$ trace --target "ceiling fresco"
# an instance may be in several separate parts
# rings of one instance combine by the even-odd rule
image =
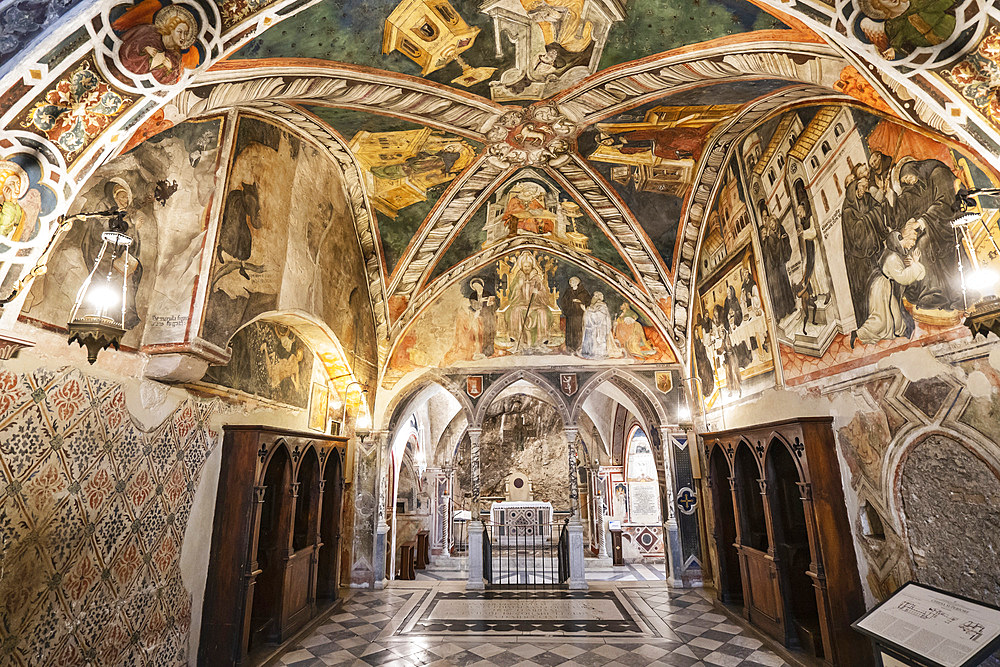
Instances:
[[[472,162],[483,147],[480,143],[442,131],[389,117],[349,110],[307,105],[306,109],[337,130],[357,160],[365,186],[375,210],[388,275],[392,273],[410,241],[448,184]]]
[[[570,254],[589,254],[614,268],[626,276],[631,277],[631,270],[607,232],[598,226],[577,201],[540,171],[533,169],[525,169],[508,179],[477,210],[448,247],[429,276],[431,281],[483,250],[487,249],[510,237],[515,237],[548,242]]]
[[[664,98],[595,123],[580,135],[577,140],[579,151],[611,185],[650,239],[667,268],[671,269],[678,224],[686,196],[690,190],[703,147],[715,126],[735,114],[745,102],[788,86],[788,81],[761,80],[700,87]]]
[[[748,31],[785,28],[779,20],[745,0],[639,0],[487,0],[483,2],[436,0],[347,0],[343,2],[320,2],[248,43],[230,59],[254,59],[284,57],[308,57],[353,64],[419,76],[500,102],[528,103],[545,99],[606,68],[707,40]]]
[[[337,165],[344,179],[379,328],[380,355],[397,348],[400,336],[452,286],[529,250],[575,265],[631,302],[676,353],[683,354],[698,268],[693,264],[723,165],[751,127],[792,107],[854,99],[925,130],[942,131],[950,124],[957,138],[985,156],[1000,136],[982,122],[995,90],[987,60],[1000,37],[969,11],[931,45],[894,37],[897,21],[868,16],[858,0],[816,6],[813,15],[772,0],[147,0],[107,0],[101,10],[47,38],[48,50],[23,58],[46,66],[19,72],[17,85],[0,64],[6,86],[0,108],[8,133],[1,157],[13,161],[30,154],[43,164],[38,185],[51,189],[57,201],[37,216],[40,240],[100,165],[178,123],[247,108],[306,142]],[[0,248],[0,282],[15,280],[43,249],[41,241],[28,248]],[[34,25],[11,26],[0,54],[34,43]],[[188,27],[185,34],[154,34],[156,26],[172,16]],[[939,100],[916,89],[937,77],[930,89],[946,91]],[[956,15],[979,0],[961,0],[945,13]],[[772,343],[778,349],[791,334],[783,330]],[[768,285],[764,272],[752,274],[760,287]],[[879,134],[859,120],[857,132]],[[780,130],[773,119],[762,133]],[[756,196],[742,183],[744,198]]]
[[[644,309],[629,300],[618,288],[595,276],[576,263],[540,250],[522,249],[471,271],[461,280],[448,286],[399,338],[382,385],[391,386],[409,371],[430,367],[469,367],[531,363],[547,365],[673,363],[677,358]]]

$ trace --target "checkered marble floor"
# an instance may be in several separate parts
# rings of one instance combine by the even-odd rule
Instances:
[[[384,591],[350,590],[309,635],[271,664],[301,667],[331,665],[432,665],[436,666],[497,665],[501,667],[547,665],[617,666],[666,665],[677,667],[783,667],[788,663],[764,647],[763,642],[715,611],[705,592],[698,590],[672,590],[657,582],[606,582],[591,584],[591,590],[613,591],[635,613],[635,619],[646,631],[644,636],[615,637],[609,633],[522,633],[512,635],[457,633],[446,636],[423,636],[412,631],[413,622],[434,597],[442,592],[452,596],[463,587],[457,582],[395,582]]]

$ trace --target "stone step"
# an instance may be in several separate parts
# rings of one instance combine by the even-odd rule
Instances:
[[[464,556],[436,555],[431,554],[431,559],[426,568],[429,571],[462,571],[468,569],[467,558]]]

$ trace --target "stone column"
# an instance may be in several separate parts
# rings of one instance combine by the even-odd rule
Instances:
[[[668,564],[668,583],[674,587],[684,587],[683,574],[683,554],[680,543],[678,526],[675,510],[674,487],[672,430],[666,426],[660,426],[659,430],[662,455],[661,462],[664,483],[665,487],[664,500],[665,507],[661,508],[663,535]]]
[[[446,481],[447,494],[445,495],[444,500],[443,550],[444,556],[450,556],[453,548],[453,527],[454,505],[453,497],[454,491],[454,469],[449,460],[443,470]]]
[[[469,428],[468,432],[470,439],[470,465],[471,469],[470,473],[471,481],[472,502],[471,521],[480,521],[481,487],[480,446],[481,429],[475,429]]]
[[[483,550],[484,524],[480,521],[470,521],[468,529],[468,573],[467,590],[484,590],[484,555]]]
[[[565,431],[568,447],[569,479],[569,487],[570,513],[571,523],[581,524],[580,512],[578,478],[577,465],[577,450],[576,443],[579,436],[578,430],[567,428]]]
[[[598,546],[599,550],[598,557],[602,559],[608,559],[609,555],[607,551],[607,534],[604,503],[604,496],[605,478],[599,472],[596,474],[595,495],[595,502],[598,530]]]
[[[585,572],[583,533],[583,526],[580,518],[578,476],[576,460],[576,444],[579,433],[577,428],[566,428],[566,435],[568,447],[570,494],[570,519],[567,528],[569,543],[569,588],[575,590],[586,590],[588,586],[586,581]]]
[[[388,491],[387,487],[389,474],[386,467],[390,460],[387,453],[388,432],[382,431],[375,431],[361,438],[370,447],[373,443],[377,450],[377,468],[379,476],[377,496],[376,500],[378,508],[376,516],[376,524],[373,553],[373,573],[374,577],[373,588],[377,590],[385,587],[385,574],[388,552],[392,545],[387,545],[387,536],[389,529],[386,519],[387,515],[386,498]]]
[[[481,520],[481,481],[480,458],[480,445],[481,429],[470,429],[468,431],[470,439],[470,453],[472,504],[471,519],[468,526],[468,564],[469,570],[467,586],[468,590],[484,590],[483,567],[483,540],[484,526]]]

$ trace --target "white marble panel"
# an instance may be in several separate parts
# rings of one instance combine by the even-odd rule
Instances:
[[[492,600],[470,600],[439,600],[427,618],[431,620],[476,619],[529,621],[540,620],[625,620],[614,600],[569,599],[530,600],[526,599]]]

